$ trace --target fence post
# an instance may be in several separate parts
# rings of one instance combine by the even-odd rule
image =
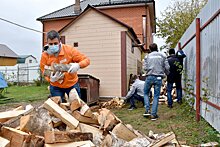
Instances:
[[[200,18],[196,18],[196,120],[197,122],[200,121],[200,98],[201,100],[200,95],[200,74],[201,76],[200,71],[200,52],[201,48],[200,43],[200,30],[201,32],[200,23]]]
[[[181,50],[181,44],[182,43],[178,42],[178,50]]]

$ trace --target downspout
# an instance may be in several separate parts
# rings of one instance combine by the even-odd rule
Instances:
[[[200,61],[201,57],[200,56],[201,54],[200,49],[201,51],[200,35],[200,18],[196,18],[196,118],[197,122],[200,121],[200,102],[201,98],[200,97],[200,87],[201,89],[200,85],[201,83],[199,82],[201,82],[200,78],[201,72],[200,74],[201,70],[200,68],[201,64],[201,59]]]
[[[147,16],[146,15],[142,15],[143,22],[142,20],[143,24],[142,32],[143,34],[143,43],[145,47],[143,48],[147,49],[147,45],[146,47],[147,43],[146,45],[147,41],[147,30],[146,32],[147,28],[145,27],[147,27],[146,23],[147,25]]]

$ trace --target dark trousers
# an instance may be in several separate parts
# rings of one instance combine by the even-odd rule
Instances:
[[[169,105],[171,106],[173,103],[172,97],[171,93],[173,88],[173,84],[174,82],[176,86],[177,96],[177,102],[181,102],[182,100],[182,91],[181,78],[179,78],[173,81],[168,81],[167,84],[167,90],[168,104]]]
[[[60,96],[63,103],[64,101],[65,103],[65,96],[64,98],[65,94],[66,93],[69,97],[69,92],[74,88],[75,88],[80,98],[81,98],[80,88],[79,83],[76,83],[76,84],[68,88],[61,88],[50,85],[50,92],[52,97],[56,96]]]
[[[144,97],[141,96],[135,93],[130,97],[130,103],[131,107],[135,107],[135,100],[141,101],[143,104],[144,106]]]

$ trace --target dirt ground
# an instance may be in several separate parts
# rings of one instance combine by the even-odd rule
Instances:
[[[19,106],[23,106],[25,108],[26,105],[30,104],[36,108],[42,105],[43,104],[45,100],[41,100],[43,101],[37,101],[29,103],[28,102],[14,103],[8,104],[4,104],[0,105],[0,112],[8,111],[13,109]]]

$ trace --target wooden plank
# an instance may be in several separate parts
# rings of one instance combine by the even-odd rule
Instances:
[[[98,120],[88,117],[81,115],[79,111],[78,112],[77,110],[72,113],[72,114],[74,117],[75,118],[80,122],[88,124],[99,124],[98,121]]]
[[[92,141],[93,140],[93,136],[92,133],[87,133],[75,132],[53,131],[47,131],[44,133],[45,143],[51,144],[56,143],[63,143],[74,142],[90,140]]]
[[[19,130],[17,130],[13,128],[5,127],[3,126],[1,129],[1,136],[9,140],[10,140],[10,146],[13,147],[22,147],[24,141],[28,138],[29,134]]]
[[[76,119],[71,115],[64,110],[60,107],[54,102],[50,99],[48,99],[44,104],[43,106],[54,115],[59,118],[67,125],[72,129],[76,128],[78,125],[79,123],[80,122]]]
[[[45,144],[45,147],[78,147],[82,146],[87,147],[95,147],[95,146],[90,140],[88,141],[83,141],[77,142],[67,143],[63,143],[49,144]]]
[[[0,147],[5,147],[9,145],[10,143],[10,141],[9,140],[2,137],[0,137]]]
[[[139,137],[135,134],[123,124],[121,123],[120,123],[116,125],[112,131],[117,137],[122,139],[126,141],[130,141],[135,138],[137,137]]]
[[[155,147],[162,146],[171,141],[174,139],[175,139],[175,134],[172,132],[170,132],[166,134],[165,137],[161,138],[162,139],[157,140],[153,143],[152,147]]]

